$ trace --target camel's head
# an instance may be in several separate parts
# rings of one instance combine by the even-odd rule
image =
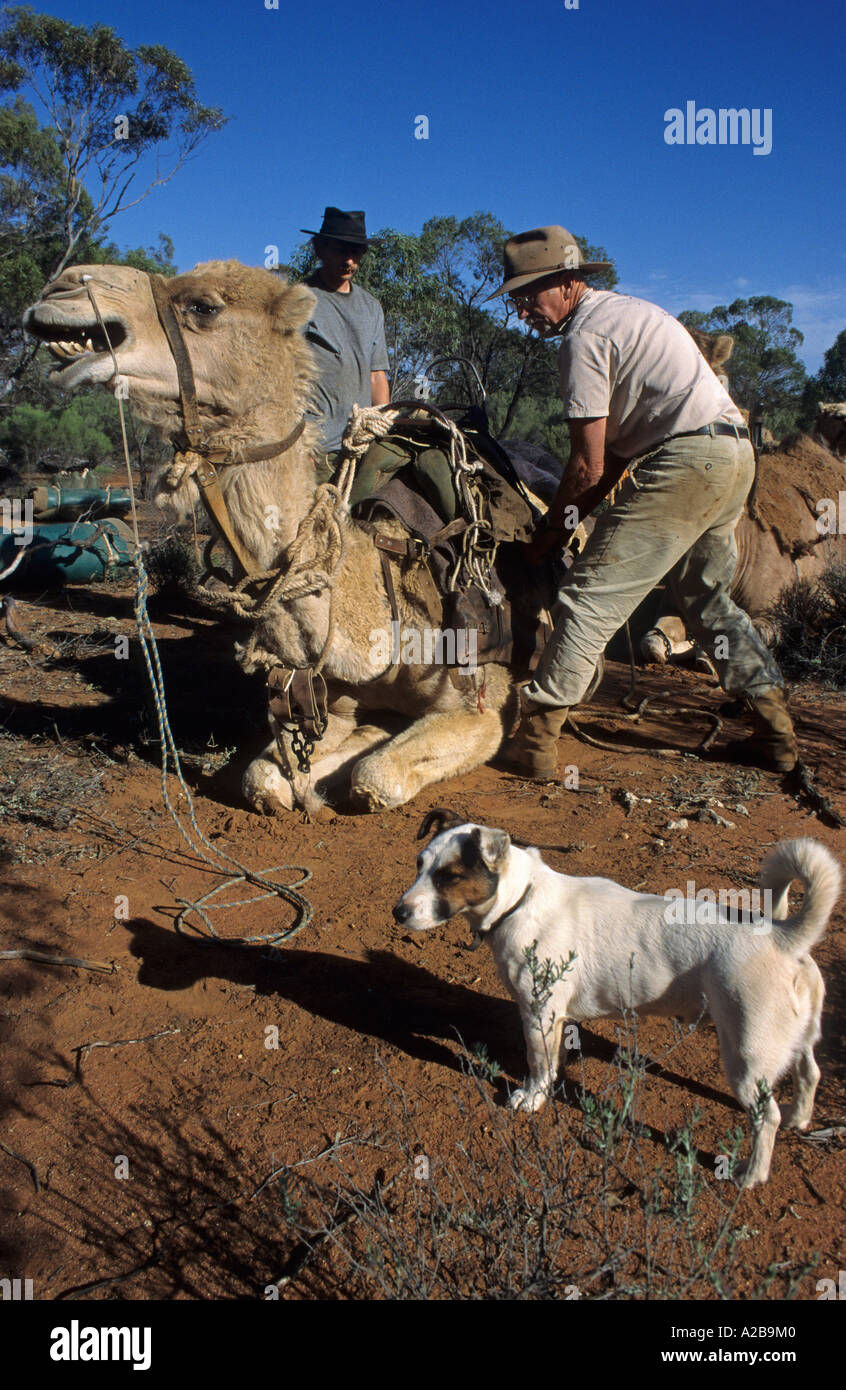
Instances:
[[[715,374],[727,390],[729,386],[725,365],[733,353],[735,343],[734,336],[727,334],[712,334],[696,329],[688,329],[696,344]]]
[[[313,377],[312,357],[299,332],[313,312],[315,297],[304,285],[291,285],[265,270],[248,268],[233,260],[203,263],[184,275],[162,280],[180,325],[192,365],[201,417],[218,432],[244,429],[247,436],[270,425],[274,410],[280,418],[302,402]],[[115,355],[122,388],[141,414],[167,435],[178,434],[181,424],[176,366],[156,309],[150,279],[145,272],[110,264],[71,267],[46,287],[39,301],[24,316],[25,331],[44,342],[62,365],[50,380],[69,392],[89,383],[110,383],[117,390],[112,356],[92,302],[92,296]]]

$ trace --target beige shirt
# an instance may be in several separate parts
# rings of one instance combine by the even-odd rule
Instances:
[[[743,427],[743,418],[684,327],[670,314],[650,302],[609,291],[587,289],[565,325],[558,357],[565,419],[607,418],[606,440],[609,450],[622,459],[630,459],[656,446],[668,436],[694,430],[720,420]]]

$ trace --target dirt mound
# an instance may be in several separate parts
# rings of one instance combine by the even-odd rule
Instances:
[[[825,448],[806,435],[801,435],[783,445],[775,452],[760,456],[757,489],[757,507],[760,518],[782,538],[782,549],[789,549],[797,539],[812,541],[819,537],[817,502],[826,497],[837,503],[839,490],[846,488],[846,471],[841,463]]]

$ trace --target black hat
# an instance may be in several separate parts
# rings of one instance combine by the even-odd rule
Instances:
[[[368,238],[365,225],[365,215],[363,211],[342,211],[336,207],[326,206],[324,214],[323,223],[319,232],[309,229],[298,229],[312,236],[320,236],[365,247],[369,244],[377,242],[378,238]]]

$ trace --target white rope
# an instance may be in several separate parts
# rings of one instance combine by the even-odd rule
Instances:
[[[342,440],[342,451],[356,459],[361,458],[367,451],[371,444],[391,431],[399,415],[399,411],[386,411],[379,407],[362,407],[354,403]]]

